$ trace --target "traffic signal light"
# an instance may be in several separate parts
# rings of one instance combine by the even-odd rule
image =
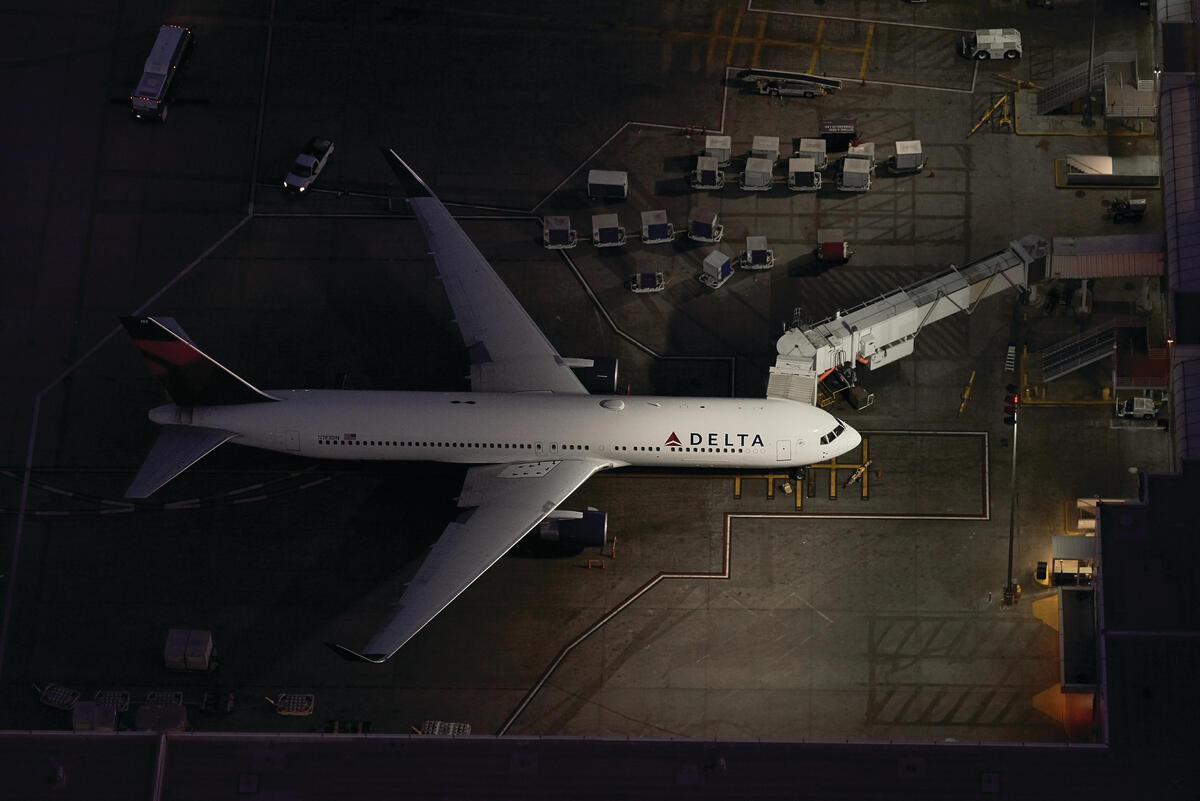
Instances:
[[[1007,425],[1015,425],[1016,419],[1017,407],[1019,403],[1019,397],[1014,386],[1009,384],[1004,397],[1004,423]]]

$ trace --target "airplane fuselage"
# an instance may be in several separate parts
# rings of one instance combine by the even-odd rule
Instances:
[[[791,467],[815,463],[854,449],[861,440],[856,432],[822,409],[785,399],[742,399],[525,393],[450,393],[330,390],[275,390],[266,392],[281,401],[217,406],[160,406],[149,413],[154,422],[224,429],[237,434],[236,444],[318,458],[369,460],[413,460],[484,464],[592,457],[611,462],[613,466],[750,467]]]

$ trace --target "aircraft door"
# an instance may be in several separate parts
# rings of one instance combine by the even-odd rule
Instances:
[[[777,461],[790,461],[791,457],[791,440],[781,439],[777,441],[777,450],[776,457]]]
[[[286,445],[286,449],[291,452],[299,452],[300,448],[299,432],[294,430],[289,430],[285,432]]]

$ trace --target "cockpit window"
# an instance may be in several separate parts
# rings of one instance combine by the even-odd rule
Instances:
[[[846,426],[839,420],[837,426],[829,433],[821,437],[820,442],[823,446],[831,442],[841,435],[845,430]]]

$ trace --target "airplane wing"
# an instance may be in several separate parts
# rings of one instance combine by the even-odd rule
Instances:
[[[410,205],[423,230],[470,356],[472,388],[476,391],[497,392],[549,392],[583,394],[587,391],[443,204],[405,162],[392,149],[384,149],[384,154],[400,182]]]
[[[381,663],[386,661],[594,473],[609,466],[609,462],[593,459],[474,466],[468,470],[458,505],[468,511],[443,531],[399,600],[393,616],[371,639],[360,653],[340,645],[329,643],[338,654],[348,659]]]

